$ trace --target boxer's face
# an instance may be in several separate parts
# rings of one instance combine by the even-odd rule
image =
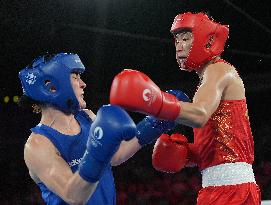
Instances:
[[[76,73],[72,73],[71,76],[71,84],[74,91],[76,97],[79,103],[80,108],[83,109],[86,107],[86,103],[84,99],[84,89],[86,86],[86,85],[82,79],[81,78],[80,74]]]
[[[176,57],[177,61],[180,66],[180,67],[184,67],[184,62],[188,56],[189,53],[191,49],[193,41],[193,36],[192,32],[188,31],[182,31],[184,32],[180,32],[176,34],[175,35],[175,41],[176,53]]]

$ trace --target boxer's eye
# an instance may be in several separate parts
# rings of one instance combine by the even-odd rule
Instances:
[[[73,79],[78,80],[81,78],[80,74],[78,73],[79,74],[73,73],[72,76]]]

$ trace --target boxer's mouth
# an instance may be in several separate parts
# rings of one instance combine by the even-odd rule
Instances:
[[[178,60],[185,60],[187,57],[178,56]]]
[[[180,63],[185,61],[187,58],[185,57],[178,57],[177,59],[179,63],[180,61]]]

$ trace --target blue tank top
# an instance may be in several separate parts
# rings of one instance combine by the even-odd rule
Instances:
[[[89,133],[90,126],[92,121],[87,114],[83,111],[79,111],[75,116],[76,120],[79,122],[81,129],[80,133],[72,136],[63,134],[52,128],[42,124],[39,124],[35,127],[30,130],[33,132],[42,135],[48,138],[54,145],[60,153],[62,157],[69,165],[73,173],[77,171],[80,162],[86,149],[86,145]],[[105,170],[99,182],[95,191],[87,203],[89,205],[116,205],[116,195],[113,175],[111,169],[110,164]],[[42,197],[47,205],[68,205],[60,197],[48,189],[44,183],[40,182],[38,185],[42,193]]]

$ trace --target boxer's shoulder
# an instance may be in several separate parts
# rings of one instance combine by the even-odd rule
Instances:
[[[206,67],[206,68],[204,72],[203,77],[207,79],[214,78],[228,80],[230,80],[238,76],[239,76],[237,71],[235,67],[227,63],[221,62],[216,62],[218,63],[210,64]]]
[[[32,132],[28,138],[25,144],[25,148],[28,148],[30,146],[39,146],[45,144],[46,144],[51,141],[45,137],[41,134],[36,133]]]
[[[37,156],[41,154],[41,155],[46,153],[53,153],[57,154],[59,153],[58,151],[51,141],[46,137],[40,134],[32,133],[31,134],[27,140],[24,147],[24,153],[25,159],[28,158],[32,158],[32,156]]]

